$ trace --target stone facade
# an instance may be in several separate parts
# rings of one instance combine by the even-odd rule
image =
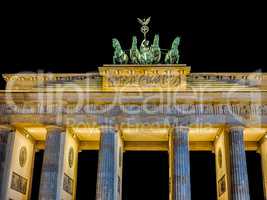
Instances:
[[[5,91],[0,91],[0,194],[0,199],[6,200],[13,199],[18,199],[22,200],[30,198],[34,152],[39,149],[44,149],[44,158],[42,170],[39,199],[75,199],[77,176],[78,152],[84,150],[99,149],[99,155],[96,192],[98,200],[113,200],[121,199],[122,186],[123,152],[134,150],[160,150],[169,152],[170,184],[170,199],[185,200],[191,198],[189,151],[214,151],[216,159],[217,200],[249,200],[249,194],[245,152],[251,150],[261,152],[262,158],[264,189],[266,194],[266,161],[267,147],[265,142],[267,129],[267,75],[256,73],[190,73],[190,67],[183,65],[167,66],[125,66],[121,69],[116,66],[105,66],[99,69],[101,73],[77,74],[8,74],[3,76],[7,82],[7,87]],[[176,85],[172,84],[174,80],[179,80]]]

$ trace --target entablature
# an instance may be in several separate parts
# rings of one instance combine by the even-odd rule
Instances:
[[[164,64],[150,65],[132,65],[105,65],[99,68],[99,72],[81,73],[28,73],[4,74],[3,76],[6,81],[6,90],[15,91],[76,91],[91,92],[95,91],[126,92],[138,92],[142,91],[151,92],[180,91],[194,91],[198,90],[205,91],[227,91],[230,89],[240,91],[255,91],[259,90],[263,91],[267,90],[267,73],[256,72],[246,73],[233,73],[229,72],[223,73],[190,73],[190,67],[183,64],[174,64],[168,65]]]

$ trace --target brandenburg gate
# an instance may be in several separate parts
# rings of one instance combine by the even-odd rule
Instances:
[[[245,151],[256,151],[261,154],[264,191],[267,200],[267,74],[258,72],[252,73],[192,73],[190,66],[179,64],[179,51],[180,37],[175,38],[169,51],[159,48],[159,36],[155,35],[152,45],[145,37],[149,30],[148,24],[151,18],[142,20],[138,18],[144,38],[138,50],[137,45],[137,37],[133,37],[130,52],[123,51],[118,40],[114,38],[112,42],[114,49],[113,64],[99,67],[98,72],[78,74],[34,73],[3,74],[7,87],[0,92],[0,200],[27,200],[31,198],[32,179],[35,154],[38,150],[44,150],[39,192],[39,200],[74,200],[76,196],[78,162],[79,152],[86,150],[98,150],[98,165],[96,191],[96,200],[121,200],[122,188],[123,155],[125,151],[167,151],[169,156],[169,200],[191,200],[190,166],[189,151],[210,151],[215,154],[216,168],[217,200],[250,200],[250,194]],[[162,63],[162,55],[166,55]]]
[[[1,200],[23,200],[30,199],[35,152],[44,148],[44,157],[42,167],[39,200],[68,199],[75,199],[78,157],[81,150],[99,150],[99,155],[97,179],[97,200],[113,200],[121,199],[122,184],[123,156],[124,151],[152,150],[169,152],[169,183],[170,199],[181,200],[189,200],[191,195],[190,186],[190,170],[189,151],[213,151],[216,157],[217,199],[249,200],[248,180],[245,151],[255,150],[262,155],[262,163],[264,190],[267,195],[267,131],[267,106],[266,102],[267,74],[261,73],[190,73],[190,66],[173,64],[174,65],[111,65],[99,67],[99,73],[75,74],[5,74],[6,90],[0,92],[0,172]]]

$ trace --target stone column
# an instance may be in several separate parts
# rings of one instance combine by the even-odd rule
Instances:
[[[35,143],[32,137],[26,132],[21,132],[17,130],[12,130],[6,127],[0,127],[0,190],[0,200],[19,199],[30,199],[30,195],[32,175],[32,170],[34,161],[34,157],[35,153],[34,148]]]
[[[101,127],[100,145],[99,154],[98,168],[97,177],[97,187],[96,200],[121,200],[122,182],[122,175],[123,147],[123,143],[121,139],[120,133],[112,127]]]
[[[230,127],[229,129],[229,133],[230,163],[231,169],[230,167],[231,175],[231,179],[232,199],[235,200],[249,200],[250,198],[249,191],[249,187],[247,169],[246,158],[244,142],[243,135],[243,127]]]
[[[42,168],[39,198],[41,200],[53,199],[58,200],[64,199],[69,200],[75,199],[75,190],[77,174],[78,150],[78,142],[75,137],[75,136],[59,127],[48,127],[47,130],[46,144],[45,148],[43,164]]]
[[[173,194],[170,194],[170,198],[174,199],[175,200],[190,200],[191,198],[191,194],[190,171],[189,145],[188,136],[189,128],[187,127],[175,127],[171,135],[170,140],[173,142],[170,142],[170,148],[172,148],[169,152],[171,156],[169,158],[174,160],[168,163],[173,166],[170,166],[170,173],[173,177],[171,179],[172,183],[170,183],[171,188],[170,191]]]
[[[261,161],[262,170],[263,182],[264,196],[266,200],[267,198],[267,135],[266,135],[261,139],[260,143],[260,147]]]
[[[6,199],[6,194],[8,190],[7,184],[6,184],[8,181],[8,174],[10,174],[10,169],[12,150],[14,139],[12,132],[11,134],[11,129],[5,126],[0,126],[0,199]]]
[[[222,131],[222,132],[217,138],[215,143],[216,163],[217,190],[217,196],[219,200],[250,200],[249,189],[245,149],[243,135],[243,127],[237,126],[232,126]]]
[[[173,129],[170,129],[169,134],[169,142],[168,140],[169,144],[168,151],[169,163],[168,161],[169,165],[169,200],[173,200],[173,183],[174,181],[173,182],[174,175],[173,177],[174,171],[174,167],[173,163],[174,159],[173,158]]]

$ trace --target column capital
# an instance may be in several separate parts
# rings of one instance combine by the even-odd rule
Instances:
[[[65,131],[65,129],[64,128],[59,126],[49,125],[50,126],[46,126],[47,134],[54,133],[59,133],[59,134]]]
[[[180,126],[178,125],[173,127],[174,131],[187,132],[189,132],[189,126]]]
[[[225,128],[229,131],[234,132],[241,132],[242,131],[243,133],[244,129],[244,126],[238,125],[229,125]]]
[[[119,126],[114,126],[106,125],[102,125],[99,127],[101,132],[107,131],[118,132],[119,132],[120,128],[119,130]]]

